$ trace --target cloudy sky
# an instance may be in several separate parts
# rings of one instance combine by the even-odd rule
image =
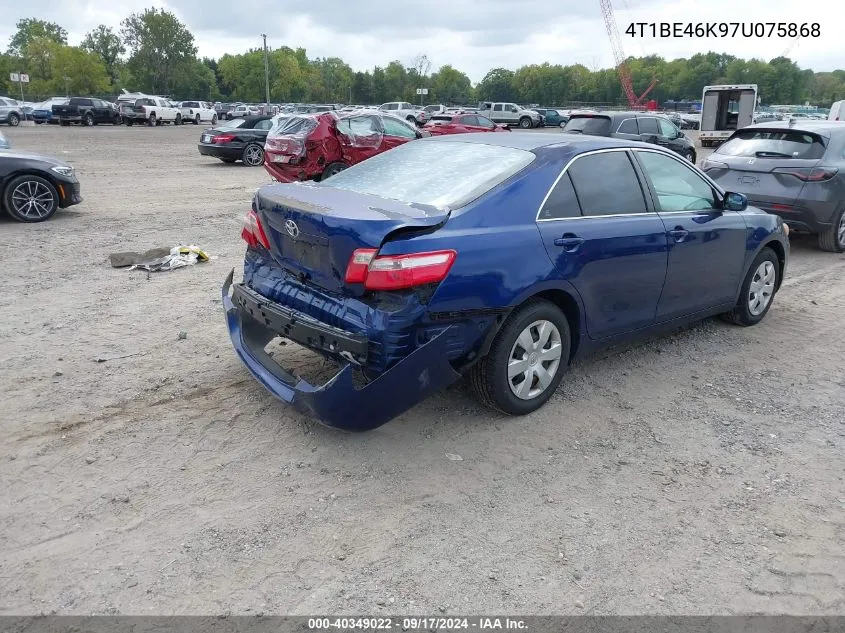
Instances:
[[[218,57],[227,52],[236,53],[261,45],[260,33],[267,32],[269,46],[306,47],[309,57],[338,56],[359,71],[397,59],[407,64],[420,53],[428,54],[434,68],[450,63],[465,72],[477,83],[491,67],[515,68],[528,63],[581,63],[590,68],[613,66],[613,57],[597,0],[476,0],[460,2],[421,0],[246,0],[155,0],[147,4],[172,10],[193,31],[200,55]],[[841,33],[845,5],[834,1],[805,3],[786,0],[612,0],[625,55],[659,54],[671,59],[713,50],[743,57],[773,58],[791,49],[790,56],[803,67],[819,71],[845,68],[845,40]],[[101,23],[117,27],[123,17],[144,4],[131,0],[41,0],[27,10],[22,2],[0,0],[0,40],[4,49],[20,17],[36,17],[60,23],[68,30],[70,43],[78,43],[86,31]],[[807,23],[817,20],[821,23],[821,37],[807,37],[795,42],[790,38],[633,38],[623,32],[631,22],[746,22]]]

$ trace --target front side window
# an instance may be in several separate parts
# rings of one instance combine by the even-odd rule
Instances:
[[[503,110],[503,105],[501,104],[495,104],[493,108],[494,113],[495,112],[499,112]]]
[[[479,125],[488,129],[495,129],[496,125],[494,122],[484,116],[476,115],[476,118]]]
[[[713,189],[704,179],[680,161],[657,152],[639,151],[637,155],[657,195],[660,210],[665,212],[682,211],[708,210],[717,207]]]
[[[387,117],[385,117],[383,121],[384,130],[384,134],[390,136],[404,138],[416,138],[416,132],[405,124]]]
[[[586,155],[575,160],[569,167],[569,173],[584,216],[597,216],[646,213],[647,209],[642,189],[637,176],[626,152],[615,151]]]
[[[667,137],[671,139],[677,137],[679,131],[669,121],[662,119],[658,119],[659,124],[661,133],[662,136]]]

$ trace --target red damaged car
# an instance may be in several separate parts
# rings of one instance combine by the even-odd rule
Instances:
[[[498,125],[491,120],[484,116],[472,113],[446,113],[433,116],[429,123],[426,124],[423,129],[428,131],[433,135],[454,134],[484,132],[498,132],[509,131],[509,127],[502,125]]]
[[[264,165],[269,174],[279,182],[292,182],[308,180],[322,180],[368,158],[415,139],[431,135],[428,131],[418,129],[404,120],[387,114],[372,111],[358,111],[339,116],[336,112],[293,116],[281,119],[269,133],[265,144]]]

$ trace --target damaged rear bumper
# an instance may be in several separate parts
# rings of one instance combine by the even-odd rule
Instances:
[[[281,308],[266,300],[257,307],[250,296],[256,294],[238,285],[230,298],[234,271],[228,275],[222,289],[222,298],[231,340],[238,355],[252,375],[274,396],[331,427],[351,431],[367,431],[383,425],[435,392],[453,383],[460,377],[446,357],[449,327],[360,389],[353,384],[353,365],[349,363],[323,385],[315,386],[286,370],[263,350],[274,337],[281,335],[316,350],[359,352],[366,347],[366,340]]]

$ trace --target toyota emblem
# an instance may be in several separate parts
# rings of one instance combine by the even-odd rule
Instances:
[[[285,223],[285,228],[288,234],[293,238],[297,238],[299,234],[299,227],[293,220],[289,219]]]

